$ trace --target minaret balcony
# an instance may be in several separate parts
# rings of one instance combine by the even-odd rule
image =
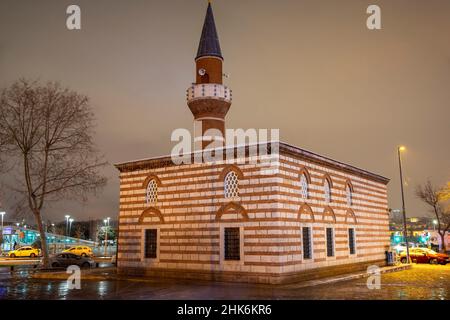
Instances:
[[[226,86],[219,84],[207,83],[209,84],[194,84],[189,88],[187,90],[187,99],[188,103],[195,100],[203,99],[207,98],[208,99],[212,99],[223,100],[230,103],[232,102],[232,90]]]

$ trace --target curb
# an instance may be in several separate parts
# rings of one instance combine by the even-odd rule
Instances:
[[[360,272],[360,273],[341,276],[342,277],[337,277],[329,278],[321,280],[315,280],[293,284],[283,285],[282,287],[287,289],[290,288],[294,289],[295,288],[301,288],[314,286],[326,284],[331,284],[345,281],[358,279],[367,277],[370,275],[366,272]],[[392,266],[384,267],[380,268],[380,273],[382,274],[396,272],[406,270],[411,268],[413,266],[410,264],[403,264],[405,265]]]

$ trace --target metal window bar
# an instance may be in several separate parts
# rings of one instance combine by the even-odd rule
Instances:
[[[334,256],[334,252],[333,235],[333,229],[331,228],[326,228],[326,232],[327,248],[327,256],[330,257]]]
[[[311,237],[311,231],[309,227],[303,227],[302,231],[303,247],[303,258],[306,259],[310,259],[312,258]]]
[[[145,258],[156,258],[157,256],[157,230],[155,229],[149,229],[145,231]]]
[[[349,248],[350,254],[354,254],[356,253],[355,246],[355,236],[353,227],[348,229],[349,243]]]
[[[225,260],[240,260],[240,232],[239,228],[225,228],[224,232],[224,236],[225,240],[224,243],[225,254],[224,256]]]

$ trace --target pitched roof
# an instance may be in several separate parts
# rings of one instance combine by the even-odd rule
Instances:
[[[209,3],[207,10],[202,33],[200,41],[196,58],[197,59],[204,56],[214,56],[219,57],[223,59],[219,41],[219,39],[215,24],[211,3]]]

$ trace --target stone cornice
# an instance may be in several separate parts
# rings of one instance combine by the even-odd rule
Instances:
[[[356,167],[348,164],[331,159],[297,147],[281,142],[279,144],[279,150],[281,155],[287,155],[310,162],[332,168],[340,171],[345,172],[387,185],[390,179],[382,176]],[[178,166],[172,162],[171,156],[162,156],[153,158],[138,160],[115,164],[115,167],[121,172],[128,172],[133,171]],[[246,145],[245,147],[234,147],[234,153],[236,158],[238,148],[240,149],[245,148],[245,154],[248,155],[250,145]],[[184,156],[191,159],[191,163],[194,163],[194,153],[193,153]],[[267,145],[268,154],[270,153],[271,147],[270,143],[262,143],[258,145]],[[232,148],[226,149],[223,147],[224,153]]]

